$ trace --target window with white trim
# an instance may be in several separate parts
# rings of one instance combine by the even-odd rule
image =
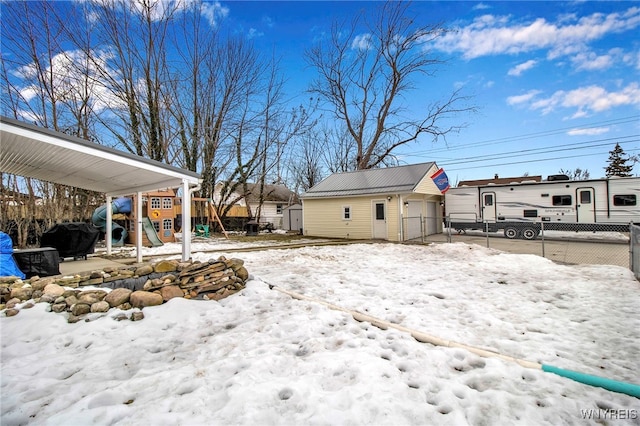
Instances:
[[[173,228],[173,219],[167,218],[169,219],[163,219],[163,230],[166,231],[171,231]]]
[[[164,197],[166,198],[162,198],[162,208],[165,209],[172,209],[173,206],[172,199],[168,197]]]
[[[342,216],[343,220],[351,220],[351,207],[349,206],[343,206]]]
[[[152,197],[151,200],[151,209],[160,209],[161,207],[161,199],[158,197]]]

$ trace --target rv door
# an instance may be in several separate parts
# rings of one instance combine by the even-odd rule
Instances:
[[[577,222],[580,223],[595,223],[595,192],[593,188],[586,187],[576,188],[576,194],[577,206],[576,204]]]
[[[496,222],[496,211],[495,192],[485,192],[481,194],[482,200],[481,199],[482,207],[482,218],[484,222]]]

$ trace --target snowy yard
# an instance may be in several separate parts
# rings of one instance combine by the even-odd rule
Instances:
[[[197,261],[222,256],[242,258],[253,277],[244,291],[219,302],[173,299],[160,307],[144,308],[145,319],[139,322],[112,321],[116,309],[93,321],[68,324],[63,316],[43,311],[46,304],[39,304],[13,318],[0,317],[2,353],[2,425],[35,424],[207,425],[216,424],[270,425],[361,425],[600,424],[640,424],[640,400],[495,358],[482,358],[466,350],[419,343],[408,334],[394,329],[383,330],[315,302],[297,300],[271,288],[269,284],[432,335],[527,360],[637,384],[640,367],[640,284],[626,268],[614,266],[559,265],[535,255],[515,255],[464,243],[419,246],[384,244],[312,247],[226,254],[233,244],[216,242],[196,249],[219,251],[193,254]],[[148,249],[144,255],[161,253]],[[172,253],[168,244],[162,253]]]

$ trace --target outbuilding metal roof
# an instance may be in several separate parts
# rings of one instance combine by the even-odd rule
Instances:
[[[362,170],[350,172],[332,174],[303,194],[302,198],[313,198],[330,197],[351,196],[386,193],[394,194],[411,192],[420,183],[431,168],[435,166],[434,162],[424,163],[394,167]]]
[[[4,172],[104,193],[109,196],[121,196],[167,188],[178,188],[185,182],[194,187],[200,180],[199,174],[94,143],[75,137],[5,117],[0,117],[0,172]]]

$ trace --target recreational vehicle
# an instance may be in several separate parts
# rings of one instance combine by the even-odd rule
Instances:
[[[545,230],[597,231],[609,231],[628,232],[630,222],[640,223],[640,177],[613,177],[605,179],[579,180],[571,180],[565,175],[555,175],[542,182],[526,181],[504,184],[488,184],[473,186],[461,186],[449,189],[445,194],[445,209],[449,227],[460,232],[471,229],[487,230],[492,233],[503,229],[505,238],[521,238],[531,240],[538,236],[543,225]]]

